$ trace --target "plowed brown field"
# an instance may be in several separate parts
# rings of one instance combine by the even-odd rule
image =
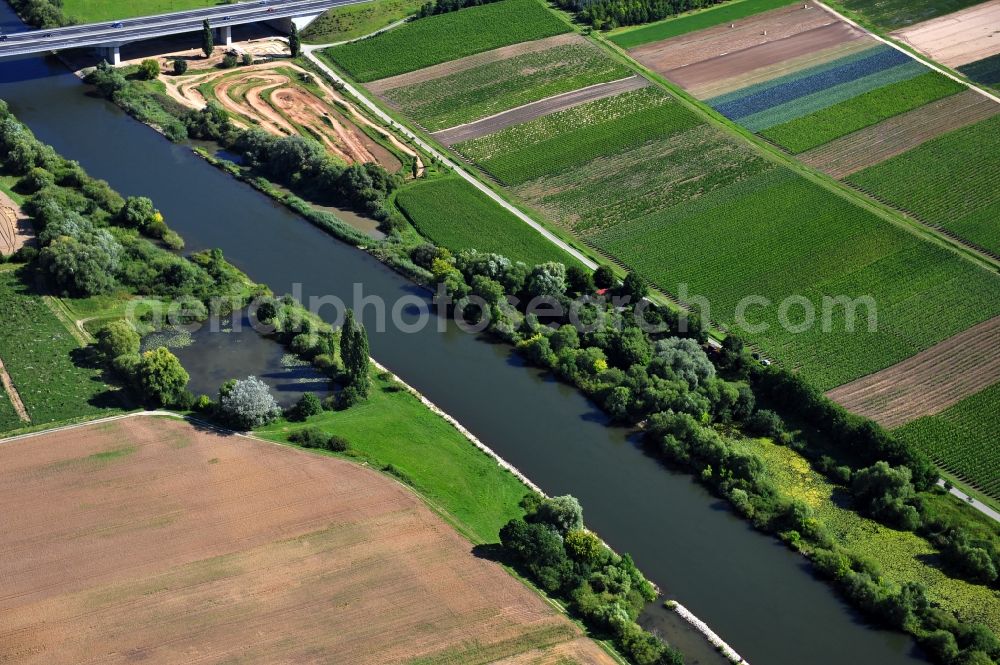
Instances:
[[[967,397],[1000,381],[1000,354],[995,353],[1000,344],[1000,316],[970,328],[898,364],[830,391],[826,395],[854,413],[870,418],[887,428],[899,427],[920,417],[939,413]]]
[[[448,663],[532,663],[575,662],[609,664],[615,662],[542,599],[495,564],[472,555],[470,545],[407,489],[386,477],[351,463],[261,441],[200,430],[175,419],[137,417],[39,436],[0,445],[0,500],[5,510],[0,526],[0,641],[6,663],[290,663],[294,662],[401,663],[417,658]]]
[[[992,0],[893,32],[893,35],[932,58],[953,68],[983,59],[1000,53],[1000,0]]]

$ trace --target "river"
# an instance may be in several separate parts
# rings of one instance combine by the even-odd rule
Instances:
[[[491,448],[523,471],[549,494],[572,493],[582,501],[587,523],[617,550],[631,552],[640,568],[670,596],[685,604],[754,665],[898,665],[924,662],[907,636],[869,628],[821,581],[811,576],[807,562],[769,537],[756,533],[686,475],[669,472],[634,445],[625,430],[608,426],[604,415],[573,389],[524,366],[505,346],[485,342],[452,327],[437,333],[433,326],[412,334],[374,328],[370,308],[365,313],[373,356],[456,418]],[[32,58],[0,62],[0,98],[43,140],[125,195],[147,195],[160,207],[168,223],[185,238],[189,250],[219,247],[235,265],[281,294],[298,282],[304,295],[335,294],[349,299],[355,282],[390,303],[405,295],[427,298],[424,292],[362,252],[341,244],[258,193],[205,163],[183,146],[174,145],[104,101],[88,95],[86,87],[55,61]],[[676,618],[654,605],[642,619],[646,625],[662,625],[697,662],[711,662],[689,635],[676,633]],[[7,7],[0,2],[0,24],[12,31],[16,24]]]

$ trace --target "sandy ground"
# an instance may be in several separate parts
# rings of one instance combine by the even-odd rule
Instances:
[[[247,663],[335,662],[383,664],[423,658],[458,662],[553,663],[567,655],[573,662],[609,664],[613,661],[564,617],[496,564],[472,555],[470,545],[405,487],[381,475],[348,462],[240,437],[219,435],[176,420],[138,417],[16,441],[0,447],[0,496],[6,515],[0,526],[0,636],[6,663],[236,662]]]
[[[183,77],[163,76],[167,94],[185,106],[197,109],[203,108],[207,102],[197,87],[216,82],[215,93],[218,100],[242,126],[256,125],[274,135],[290,135],[298,132],[297,125],[308,128],[309,133],[323,143],[331,153],[348,162],[378,162],[391,171],[398,171],[402,164],[393,154],[368,136],[360,127],[370,127],[387,139],[400,151],[418,160],[418,173],[423,173],[423,164],[416,152],[383,127],[368,119],[355,105],[331,88],[317,75],[307,71],[287,60],[276,60],[231,70],[211,69],[207,71],[191,70]],[[323,92],[323,98],[317,98],[307,90],[294,84],[288,74],[279,69],[310,75]]]
[[[569,33],[533,41],[525,42],[492,50],[420,69],[415,71],[381,79],[364,85],[368,90],[377,95],[390,90],[440,78],[493,62],[512,58],[519,55],[544,51],[561,45],[572,44],[587,44],[584,39],[575,33]]]
[[[749,17],[732,24],[725,24],[631,49],[629,53],[641,62],[658,72],[679,68],[713,58],[788,38],[794,35],[838,22],[832,15],[813,6],[804,9],[802,4],[797,3],[790,6]]]
[[[4,192],[0,190],[0,251],[5,255],[10,255],[30,241],[35,235],[29,219],[21,210],[19,205],[15,202]]]
[[[894,36],[935,60],[954,68],[1000,53],[1000,0],[991,0],[984,3],[893,32]]]
[[[782,59],[775,63],[733,75],[726,75],[722,78],[716,78],[714,74],[709,73],[702,82],[697,82],[697,77],[690,77],[686,89],[693,95],[701,99],[709,99],[760,83],[770,81],[779,77],[791,74],[844,57],[872,47],[878,42],[868,37],[858,37],[826,48],[812,49],[801,55]],[[689,68],[693,70],[701,65],[694,65]],[[711,69],[713,65],[706,65],[706,69]],[[787,45],[781,42],[783,50]],[[791,37],[790,41],[799,39]]]
[[[996,317],[956,335],[898,364],[830,391],[826,395],[854,413],[870,418],[887,428],[899,427],[920,417],[939,413],[963,399],[1000,381],[1000,355],[995,352],[1000,343],[1000,317]]]
[[[834,140],[797,156],[800,160],[839,179],[846,178],[852,174],[908,151],[947,132],[953,131],[996,115],[1000,110],[1000,105],[971,89],[930,103],[872,126]]]
[[[643,77],[633,76],[620,80],[595,85],[551,97],[531,103],[473,122],[443,130],[433,134],[438,141],[448,146],[490,134],[514,125],[524,123],[536,118],[592,101],[639,89],[647,86],[650,82]]]
[[[728,79],[820,51],[824,51],[848,42],[866,42],[873,47],[877,42],[863,36],[861,32],[845,23],[838,22],[799,33],[780,40],[772,41],[740,51],[707,59],[690,65],[665,71],[664,75],[685,88],[699,86],[723,79]]]

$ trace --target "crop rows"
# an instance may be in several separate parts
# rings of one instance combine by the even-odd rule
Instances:
[[[841,0],[841,4],[849,9],[857,12],[880,27],[890,30],[905,27],[940,16],[945,15],[982,2],[982,0]]]
[[[1000,54],[998,54],[957,68],[960,72],[975,82],[985,85],[996,87],[1000,86]]]
[[[1000,499],[1000,449],[997,445],[996,437],[1000,427],[1000,383],[967,398],[941,413],[921,418],[897,430],[899,436],[921,448],[942,467],[972,484],[993,498]]]
[[[740,142],[727,139],[713,126],[702,124],[681,133],[651,142],[622,153],[600,157],[558,174],[535,179],[515,188],[516,193],[551,219],[571,228],[578,234],[585,235],[660,211],[731,183],[744,180],[772,167],[771,163]]]
[[[456,145],[456,149],[498,179],[509,185],[517,185],[542,176],[558,173],[594,158],[622,152],[654,139],[670,136],[695,126],[701,122],[694,114],[657,89],[650,87],[585,104],[536,119],[493,134]]]
[[[922,241],[835,194],[784,169],[778,168],[645,218],[619,225],[596,236],[595,243],[668,291],[708,297],[712,319],[733,326],[738,302],[750,295],[767,297],[772,305],[751,307],[746,317],[749,324],[765,323],[768,330],[745,332],[769,355],[798,367],[820,387],[828,389],[890,365],[1000,312],[1000,284],[994,275],[940,247]],[[778,305],[792,295],[806,298],[816,310],[816,324],[801,332],[793,332],[778,323]],[[830,325],[822,326],[823,296],[857,298],[870,295],[875,300],[875,330],[869,330],[868,309],[859,306],[854,332],[848,330],[845,308],[828,306]],[[791,323],[803,322],[802,306],[795,305],[788,313]]]
[[[919,62],[911,60],[909,62],[819,91],[779,105],[740,119],[740,124],[754,132],[759,132],[769,128],[816,112],[870,91],[901,81],[917,77],[927,72],[927,68]]]
[[[797,154],[934,101],[960,92],[966,89],[963,85],[935,72],[929,71],[922,75],[873,90],[814,113],[771,128],[762,132],[763,136]]]
[[[737,20],[792,4],[796,0],[743,0],[678,18],[672,18],[610,36],[610,40],[622,48],[627,49],[697,31]]]
[[[941,136],[905,153],[848,177],[850,182],[902,209],[909,211],[924,221],[956,232],[991,251],[1000,253],[1000,233],[997,229],[996,213],[1000,205],[1000,114],[989,119]]]
[[[547,239],[460,178],[451,177],[419,182],[406,188],[397,195],[396,203],[421,234],[435,242],[454,251],[469,249],[498,253],[531,265],[549,261],[573,263],[571,258]]]
[[[430,131],[436,131],[475,120],[554,95],[596,84],[623,78],[632,73],[627,68],[611,59],[601,50],[588,43],[560,45],[540,52],[528,53],[482,65],[446,76],[386,91],[383,95],[388,101],[415,119]]]
[[[62,420],[100,411],[92,402],[109,388],[100,380],[100,371],[78,364],[73,359],[80,351],[75,340],[46,306],[39,296],[27,293],[14,272],[0,273],[0,355],[34,424]]]
[[[871,75],[911,61],[907,55],[887,47],[874,49],[874,53],[841,65],[820,72],[799,77],[758,90],[734,99],[713,105],[715,109],[730,119],[737,120],[850,81]]]
[[[569,27],[536,0],[503,0],[503,1],[420,19],[373,37],[324,50],[323,54],[359,82],[367,82],[412,71],[462,57],[521,42],[539,39],[571,31]]]

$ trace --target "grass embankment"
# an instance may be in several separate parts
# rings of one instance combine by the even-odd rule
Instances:
[[[358,38],[372,33],[416,13],[425,0],[376,0],[360,4],[335,7],[323,13],[300,33],[303,42],[310,44],[329,44]]]
[[[1000,628],[1000,597],[987,586],[974,584],[948,576],[941,570],[938,551],[925,539],[915,533],[889,528],[842,506],[846,497],[846,490],[834,484],[811,468],[807,460],[791,449],[777,445],[765,439],[747,439],[738,443],[740,447],[760,458],[780,492],[809,506],[815,518],[841,546],[867,560],[876,561],[885,578],[900,585],[917,579],[926,587],[928,598],[967,622],[979,621],[996,631]],[[963,521],[970,527],[984,519],[968,507],[960,507],[964,511]],[[985,537],[996,538],[995,526],[983,524]],[[949,497],[941,497],[953,504]],[[978,535],[970,530],[969,536]]]
[[[263,438],[288,443],[288,434],[304,427],[316,427],[345,438],[350,444],[352,458],[397,476],[422,494],[429,503],[448,515],[473,542],[496,542],[499,529],[508,521],[523,514],[518,502],[529,490],[522,482],[473,445],[453,426],[431,411],[387,374],[375,376],[370,398],[344,411],[329,411],[309,419],[307,423],[290,423],[283,420],[256,432]]]
[[[230,4],[222,0],[62,0],[61,4],[64,14],[70,19],[80,23],[90,23],[176,12],[186,10],[197,9]]]
[[[570,27],[536,0],[504,0],[496,3],[424,18],[371,38],[324,50],[323,54],[358,81],[363,83],[415,70],[508,45],[572,31]]]
[[[987,494],[994,500],[1000,500],[1000,449],[997,445],[996,436],[1000,429],[1000,383],[964,399],[948,409],[932,416],[923,417],[896,430],[899,437],[927,453],[937,463],[949,472]]]
[[[537,231],[518,219],[460,177],[451,176],[434,180],[425,180],[409,186],[396,195],[396,204],[420,233],[430,240],[455,252],[467,249],[498,253],[516,261],[522,261],[530,265],[551,261],[574,265],[576,261]]]
[[[791,4],[796,0],[741,0],[736,2],[731,2],[642,26],[626,28],[610,34],[608,39],[624,49],[633,48],[647,43],[663,40],[729,22],[733,22],[743,18]]]
[[[17,270],[0,271],[0,355],[27,410],[33,425],[67,420],[100,414],[109,415],[120,410],[121,403],[115,391],[102,380],[102,371],[83,360],[84,354],[77,341],[37,294],[23,284]],[[25,426],[14,414],[5,395],[5,406],[0,414],[0,430],[8,431]]]

